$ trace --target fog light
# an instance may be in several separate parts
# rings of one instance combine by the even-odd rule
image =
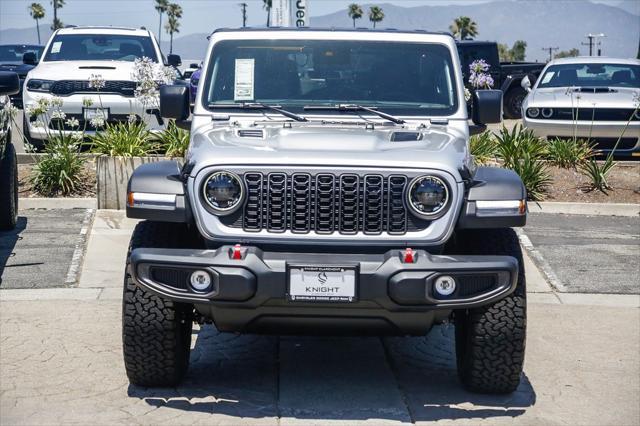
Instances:
[[[201,292],[208,290],[211,285],[211,276],[205,271],[201,270],[197,270],[191,274],[190,281],[191,287],[195,290]]]
[[[439,276],[435,281],[434,287],[436,292],[442,296],[446,296],[450,295],[454,292],[456,288],[456,284],[454,278],[450,276]]]

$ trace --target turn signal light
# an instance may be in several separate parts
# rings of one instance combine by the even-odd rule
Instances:
[[[412,248],[406,248],[403,253],[402,257],[403,259],[403,263],[415,263],[416,259],[416,254]]]

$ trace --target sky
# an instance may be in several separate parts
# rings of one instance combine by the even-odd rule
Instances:
[[[153,8],[154,0],[66,0],[66,4],[59,12],[59,17],[65,24],[88,25],[108,25],[137,27],[144,26],[157,34],[159,21],[157,12]],[[248,5],[248,26],[265,25],[266,13],[262,8],[262,0],[173,0],[180,4],[184,10],[179,36],[195,33],[210,32],[219,27],[237,27],[242,25],[239,3],[245,1]],[[46,10],[45,22],[49,23],[52,19],[51,0],[0,0],[0,29],[33,27],[34,23],[26,8],[34,1],[41,3]],[[330,13],[341,10],[346,11],[348,5],[355,0],[308,0],[311,17]],[[389,3],[404,7],[427,5],[483,3],[490,0],[383,0],[379,3]],[[598,2],[616,4],[618,0],[597,0]],[[372,3],[376,0],[362,0],[357,3]]]

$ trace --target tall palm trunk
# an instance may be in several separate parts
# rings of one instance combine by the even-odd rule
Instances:
[[[163,13],[161,12],[159,12],[160,18],[159,22],[158,39],[158,44],[160,47],[161,50],[161,43],[162,25],[162,17]]]
[[[173,39],[173,32],[171,32],[170,35],[170,54],[172,53]]]
[[[356,19],[355,18],[351,19],[353,20],[353,28],[357,27],[356,26]]]
[[[34,19],[36,20],[37,32],[38,39],[38,43],[39,45],[41,44],[41,40],[39,28],[39,22],[38,18]]]

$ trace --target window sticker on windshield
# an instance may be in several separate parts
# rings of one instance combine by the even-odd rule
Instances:
[[[234,100],[238,101],[241,100],[254,100],[254,73],[255,59],[236,59],[235,64],[235,75],[234,96]]]
[[[546,73],[541,83],[541,84],[545,84],[549,82],[552,78],[556,72],[550,71]]]
[[[55,42],[52,44],[51,53],[54,54],[59,53],[61,49],[62,43],[63,42]]]

